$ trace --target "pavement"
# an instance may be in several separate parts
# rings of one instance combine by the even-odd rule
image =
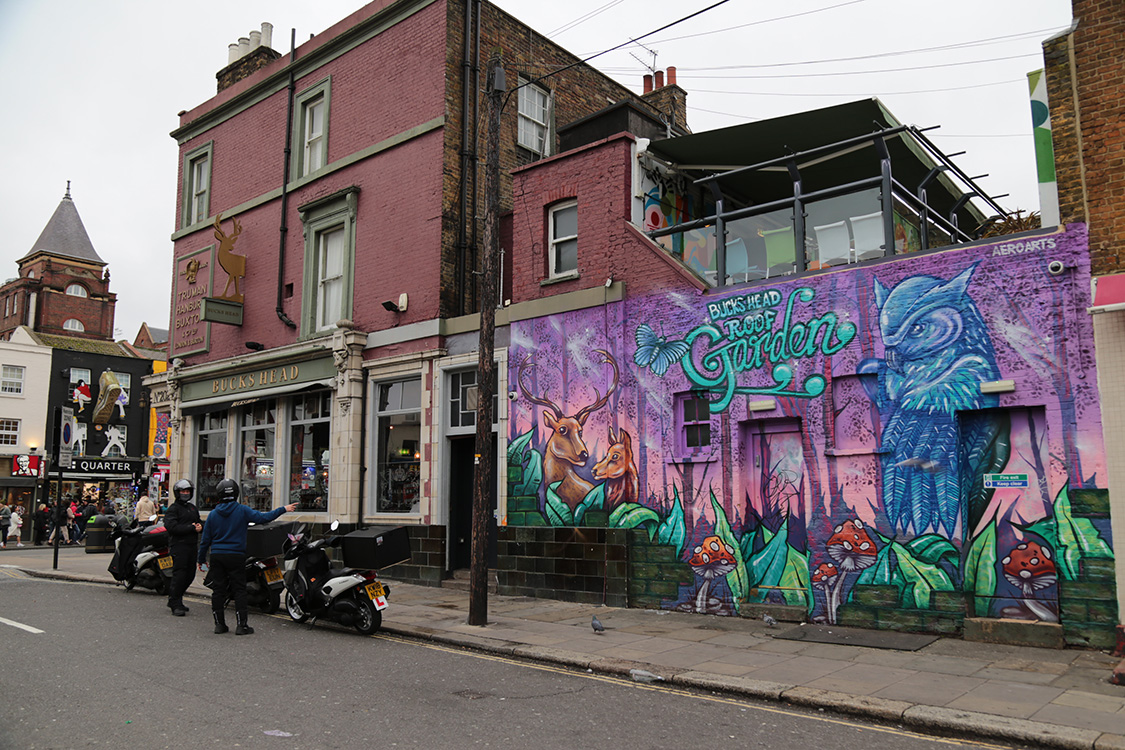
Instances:
[[[1009,646],[940,638],[916,652],[783,640],[774,636],[797,625],[779,622],[774,628],[759,620],[653,610],[616,608],[525,597],[488,595],[488,626],[468,626],[468,591],[395,582],[390,568],[385,579],[391,589],[382,624],[383,632],[601,673],[849,714],[929,733],[1011,741],[1033,747],[1085,750],[1125,750],[1125,688],[1108,682],[1120,659],[1100,651]],[[8,565],[35,576],[115,584],[106,569],[110,556],[72,547],[60,550],[58,570],[53,569],[53,551],[45,546],[0,550],[0,570]],[[198,575],[187,596],[204,600],[210,595]],[[595,614],[607,630],[599,636],[591,629],[591,616]]]

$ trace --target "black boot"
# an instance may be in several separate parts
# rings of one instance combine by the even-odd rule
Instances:
[[[248,614],[245,610],[240,612],[236,612],[236,623],[235,635],[254,634],[254,629],[248,625]]]
[[[214,634],[222,634],[228,632],[229,629],[225,622],[225,612],[222,610],[213,610],[213,614],[215,625]]]

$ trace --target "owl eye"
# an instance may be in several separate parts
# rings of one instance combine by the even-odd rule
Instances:
[[[915,323],[910,327],[909,331],[909,335],[913,337],[919,337],[924,333],[925,329],[925,325],[920,323]]]

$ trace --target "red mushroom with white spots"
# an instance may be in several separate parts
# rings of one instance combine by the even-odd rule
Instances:
[[[1057,583],[1057,569],[1051,557],[1051,550],[1034,541],[1028,541],[1020,544],[1009,552],[1002,562],[1004,577],[1012,584],[1019,588],[1023,595],[1023,604],[1042,622],[1058,622],[1058,615],[1049,608],[1045,602],[1035,599],[1035,592]]]
[[[812,587],[824,591],[826,600],[827,619],[829,624],[836,624],[836,603],[834,597],[835,583],[839,576],[839,572],[834,564],[830,562],[824,562],[812,574],[811,579]]]
[[[831,589],[827,589],[827,610],[830,624],[835,624],[836,611],[840,605],[842,589],[846,578],[846,573],[866,569],[876,562],[878,552],[873,539],[865,528],[863,522],[858,519],[850,519],[835,527],[833,535],[827,540],[826,546],[829,556],[835,561],[838,571],[835,584]]]
[[[708,589],[712,580],[717,577],[728,574],[735,569],[737,562],[734,549],[717,536],[709,536],[703,540],[700,545],[695,547],[689,563],[695,573],[703,578],[696,600],[696,609],[700,612],[706,611]]]

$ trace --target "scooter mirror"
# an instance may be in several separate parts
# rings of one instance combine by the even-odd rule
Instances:
[[[334,532],[338,530],[340,524],[338,520],[333,520],[330,525],[330,530]]]

